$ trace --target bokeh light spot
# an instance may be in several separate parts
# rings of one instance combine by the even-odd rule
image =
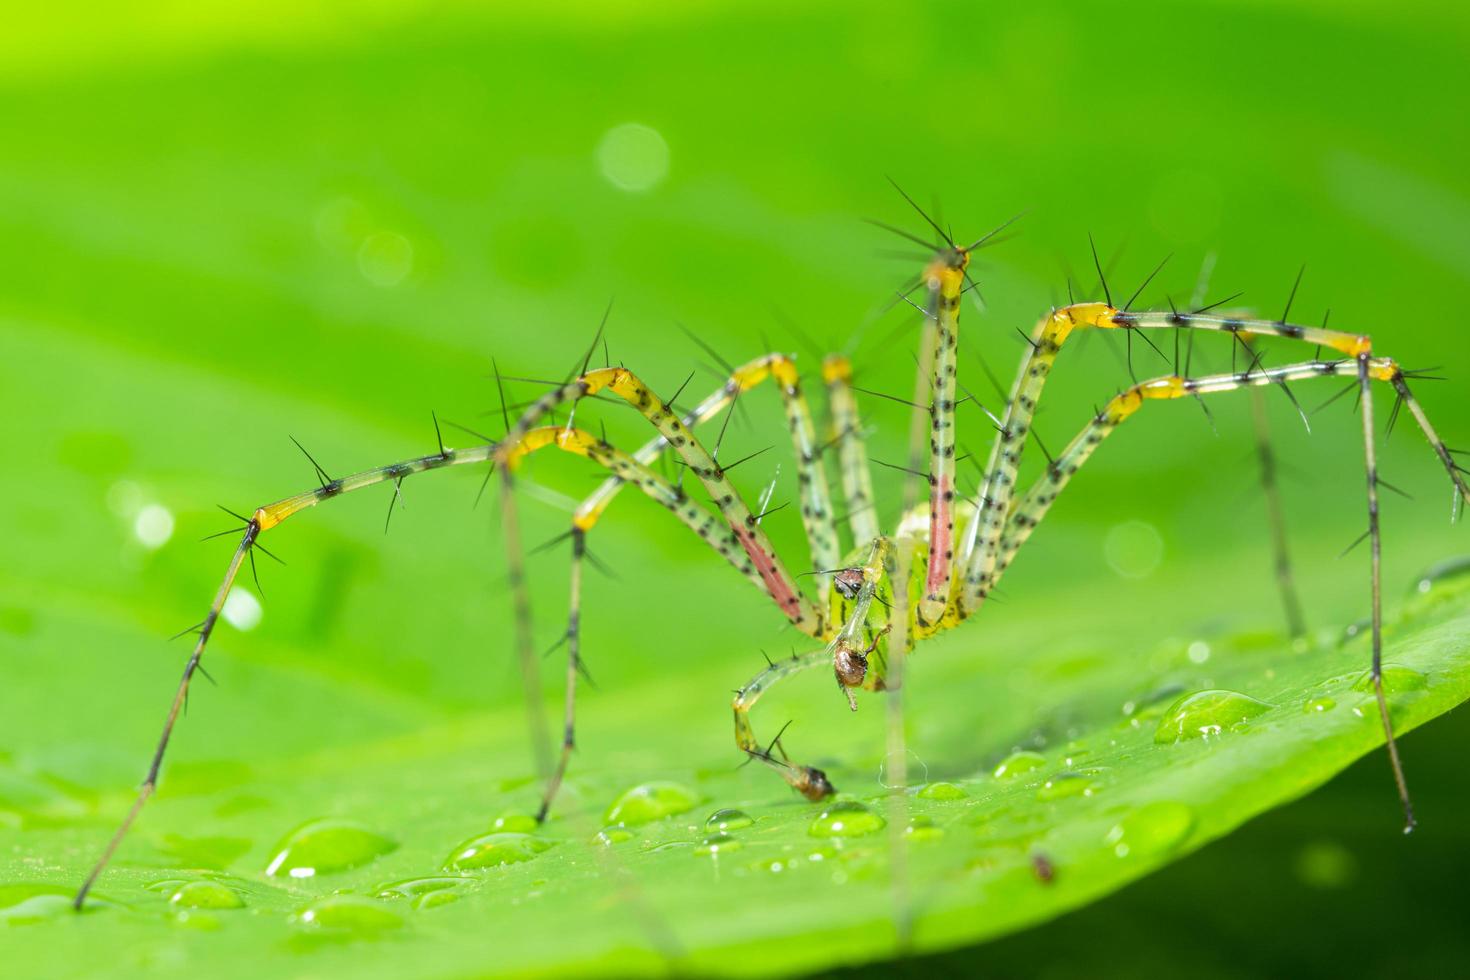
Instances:
[[[650,190],[666,178],[669,167],[669,148],[661,134],[650,127],[636,123],[624,123],[609,129],[602,137],[597,148],[596,155],[600,172],[614,186],[625,191],[640,192]]]

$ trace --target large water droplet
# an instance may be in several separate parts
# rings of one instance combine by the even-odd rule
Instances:
[[[522,833],[492,833],[467,840],[456,847],[443,866],[448,870],[466,870],[498,866],[529,861],[553,846],[551,842]]]
[[[709,816],[705,823],[705,829],[712,831],[723,832],[748,828],[754,824],[754,820],[746,813],[740,809],[719,809]]]
[[[449,890],[459,887],[469,879],[457,877],[436,876],[400,880],[379,885],[376,891],[377,897],[382,899],[403,898],[417,898],[430,893]]]
[[[293,878],[307,878],[318,874],[336,872],[360,866],[396,849],[395,842],[357,823],[339,819],[323,819],[310,822],[296,829],[278,845],[276,854],[266,868],[266,874],[274,876],[287,875]]]
[[[623,825],[611,825],[604,828],[594,836],[593,842],[605,846],[612,846],[633,839],[634,834]]]
[[[1027,750],[1021,750],[1013,753],[1001,761],[995,768],[993,773],[996,778],[1003,779],[1013,778],[1022,774],[1033,771],[1045,764],[1045,758],[1039,753]]]
[[[826,808],[810,825],[808,834],[818,837],[854,837],[875,833],[886,825],[884,818],[857,801],[839,801]]]
[[[1185,696],[1177,701],[1166,711],[1155,732],[1155,742],[1165,744],[1189,739],[1206,738],[1243,728],[1249,720],[1271,710],[1272,705],[1240,693],[1226,690],[1207,690]]]
[[[232,889],[220,883],[206,880],[191,881],[175,890],[171,895],[169,900],[172,905],[184,908],[218,910],[243,908],[245,904],[238,894]]]
[[[503,814],[495,819],[491,827],[492,832],[532,833],[537,830],[539,825],[535,817],[527,814],[511,812]]]
[[[1147,804],[1134,811],[1109,830],[1103,841],[1120,858],[1130,857],[1141,858],[1168,852],[1183,842],[1190,834],[1194,825],[1194,813],[1187,805],[1174,802],[1160,801]]]
[[[737,850],[743,846],[740,840],[732,835],[724,833],[717,833],[706,838],[694,851],[695,855],[715,856]]]
[[[314,902],[297,914],[296,921],[301,925],[320,930],[341,933],[376,933],[400,928],[404,923],[400,916],[379,902],[363,897],[343,894],[331,896]]]
[[[459,900],[459,892],[445,890],[426,893],[411,900],[412,907],[416,910],[422,911],[450,904]]]
[[[27,925],[62,916],[71,912],[71,891],[61,886],[32,882],[0,885],[0,925]],[[88,909],[93,908],[96,902],[89,902]]]
[[[611,805],[605,815],[605,822],[638,825],[655,821],[691,810],[699,801],[698,795],[688,788],[677,783],[665,781],[654,781],[633,787],[621,794]]]
[[[1091,796],[1096,790],[1096,782],[1093,777],[1079,773],[1064,772],[1052,777],[1039,788],[1037,798],[1043,801],[1051,801],[1080,795]]]
[[[943,837],[945,832],[944,828],[936,823],[932,817],[925,815],[916,815],[911,820],[909,826],[904,829],[905,836],[912,840],[919,841],[930,841],[937,840]]]
[[[922,798],[934,800],[949,801],[964,799],[968,797],[968,793],[960,786],[953,783],[940,781],[927,784],[918,791],[917,795]]]
[[[1336,706],[1336,702],[1332,697],[1323,695],[1311,698],[1304,705],[1304,711],[1308,713],[1321,713],[1332,710]]]
[[[1385,692],[1393,693],[1427,689],[1428,679],[1426,675],[1414,669],[1399,665],[1384,664],[1382,668],[1382,679]],[[1351,688],[1359,692],[1373,692],[1373,687],[1371,670],[1362,674]]]
[[[1442,582],[1470,573],[1470,556],[1460,556],[1442,561],[1430,567],[1420,574],[1415,586],[1416,590],[1420,593],[1427,593]]]
[[[1175,683],[1159,687],[1141,696],[1125,702],[1121,709],[1125,716],[1136,721],[1158,717],[1167,705],[1177,698],[1185,689],[1182,685]]]

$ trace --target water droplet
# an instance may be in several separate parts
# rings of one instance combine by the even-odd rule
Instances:
[[[174,878],[168,878],[151,882],[145,885],[146,890],[155,891],[167,891],[171,893],[181,887],[189,883],[188,879]]]
[[[181,908],[218,910],[243,908],[245,904],[238,894],[230,888],[217,882],[205,880],[200,880],[187,883],[173,892],[168,900],[173,905]]]
[[[1170,684],[1155,689],[1138,698],[1132,699],[1124,703],[1121,710],[1124,715],[1135,720],[1153,718],[1162,714],[1164,707],[1175,699],[1186,689],[1181,684]]]
[[[1049,801],[1080,795],[1091,796],[1096,790],[1095,780],[1090,776],[1079,773],[1064,772],[1054,776],[1041,786],[1037,793],[1038,800]]]
[[[498,866],[529,861],[553,846],[551,842],[522,833],[492,833],[467,840],[456,847],[451,855],[446,859],[444,867],[448,870],[466,870]]]
[[[71,912],[71,891],[61,886],[32,882],[0,885],[0,925],[27,925],[62,916]],[[89,902],[89,909],[97,903]]]
[[[1304,710],[1308,713],[1319,713],[1332,710],[1336,706],[1336,702],[1332,697],[1324,695],[1312,698],[1307,701],[1304,706]]]
[[[612,846],[633,839],[634,834],[623,825],[611,825],[604,828],[594,836],[594,842],[606,846]]]
[[[689,811],[699,802],[699,797],[692,791],[678,783],[662,781],[656,781],[638,785],[624,792],[611,805],[605,815],[605,823],[621,823],[637,826]]]
[[[755,870],[767,872],[773,874],[778,874],[795,869],[799,866],[798,861],[794,859],[788,860],[780,858],[770,858],[754,862],[750,867]]]
[[[738,850],[743,846],[741,841],[732,835],[724,833],[718,833],[708,837],[692,852],[697,855],[714,856]]]
[[[920,798],[945,801],[952,801],[967,798],[968,794],[960,785],[943,781],[929,783],[920,789],[917,794]]]
[[[220,919],[215,915],[209,912],[190,909],[180,909],[175,912],[172,918],[173,924],[192,929],[210,931],[219,929],[221,925]]]
[[[1371,620],[1366,618],[1350,624],[1344,628],[1337,642],[1339,648],[1345,646],[1371,628]]]
[[[1384,664],[1382,668],[1382,676],[1383,686],[1386,693],[1395,693],[1425,689],[1428,685],[1428,678],[1422,672],[1399,665]],[[1371,670],[1362,674],[1352,687],[1355,692],[1373,692],[1373,688]]]
[[[495,819],[490,830],[494,832],[532,833],[537,830],[539,825],[535,817],[527,814],[511,812],[503,814]]]
[[[1187,657],[1192,664],[1203,664],[1208,661],[1211,653],[1211,649],[1208,643],[1202,640],[1198,640],[1190,643],[1186,651]]]
[[[452,891],[436,891],[417,896],[411,901],[412,907],[416,910],[422,911],[446,905],[459,900],[459,893]]]
[[[308,878],[320,873],[336,872],[360,866],[396,849],[395,842],[354,822],[337,819],[323,819],[309,822],[296,829],[278,846],[276,855],[266,868],[266,874],[274,876],[287,875],[293,878]]]
[[[935,822],[933,818],[926,815],[916,815],[911,820],[909,826],[905,828],[905,836],[912,840],[921,841],[930,841],[939,839],[944,836],[945,830]]]
[[[748,828],[754,824],[754,820],[746,813],[737,809],[719,809],[709,816],[705,823],[705,829],[713,831],[723,832]]]
[[[1187,805],[1174,802],[1160,801],[1147,804],[1134,811],[1109,830],[1103,841],[1120,858],[1130,857],[1141,858],[1168,852],[1183,842],[1190,834],[1194,825],[1194,813]]]
[[[1155,732],[1155,743],[1166,744],[1190,739],[1207,738],[1243,728],[1248,721],[1271,710],[1272,705],[1240,693],[1226,690],[1207,690],[1185,696],[1177,701],[1166,711]]]
[[[419,898],[426,894],[453,889],[463,884],[469,879],[457,877],[435,876],[400,880],[379,885],[376,891],[377,897],[381,899],[406,898]]]
[[[808,831],[810,835],[820,837],[854,837],[875,833],[886,825],[884,818],[857,801],[840,801],[827,807],[811,824]]]
[[[1027,750],[1021,750],[1013,753],[1001,761],[995,768],[993,773],[996,778],[1005,779],[1012,778],[1025,773],[1033,771],[1045,764],[1045,758],[1039,753]]]
[[[1442,582],[1470,573],[1470,556],[1460,556],[1439,562],[1421,573],[1416,583],[1416,589],[1420,594],[1430,592],[1434,587]]]
[[[379,902],[361,896],[345,895],[334,895],[314,902],[297,914],[296,921],[303,926],[333,932],[357,932],[364,933],[381,932],[400,928],[404,923],[400,916]]]

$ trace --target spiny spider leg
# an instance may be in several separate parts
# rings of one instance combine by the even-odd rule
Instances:
[[[827,487],[810,421],[812,415],[795,381],[793,364],[782,354],[770,354],[734,369],[729,381],[684,415],[683,424],[692,429],[718,416],[741,393],[774,376],[782,386],[782,395],[800,466],[812,476],[801,481],[811,494],[811,515],[824,515],[831,521]],[[851,384],[851,365],[846,357],[832,354],[823,361],[823,377],[827,387],[849,525],[855,542],[876,540],[878,534],[870,472],[863,443],[857,405]],[[565,640],[568,650],[562,751],[538,808],[537,821],[544,821],[567,770],[575,742],[575,707],[577,676],[580,670],[582,561],[585,555],[585,537],[627,480],[615,474],[585,499],[573,516],[569,609]],[[638,449],[632,456],[634,462],[645,465],[654,462],[670,444],[662,434]],[[731,550],[710,537],[708,526],[695,529],[731,561]],[[819,550],[810,520],[805,522],[814,559],[826,553]],[[830,649],[815,653],[813,662],[832,663]],[[823,581],[821,603],[827,604],[831,581]],[[837,561],[824,565],[814,560],[814,568],[826,573]],[[835,531],[827,523],[824,537],[835,542]],[[732,562],[750,578],[750,565]],[[767,760],[788,772],[797,771],[775,760]],[[771,669],[792,670],[789,660]]]
[[[487,445],[460,450],[444,449],[436,453],[364,471],[344,478],[331,480],[312,490],[303,492],[258,508],[246,523],[241,542],[227,569],[209,613],[198,629],[198,639],[165,722],[156,752],[133,805],[74,898],[73,907],[80,909],[92,887],[156,787],[160,767],[174,726],[185,702],[192,677],[200,668],[200,661],[219,615],[244,561],[250,556],[259,536],[298,512],[347,493],[386,482],[398,483],[408,476],[443,467],[491,462],[495,447]]]
[[[1074,330],[1088,328],[1133,330],[1156,329],[1186,329],[1224,332],[1246,340],[1261,336],[1281,337],[1334,350],[1353,358],[1373,352],[1369,336],[1262,319],[1173,312],[1124,312],[1106,303],[1076,303],[1051,311],[1032,332],[992,454],[977,507],[982,516],[968,528],[961,556],[966,568],[960,613],[964,617],[974,612],[988,595],[999,554],[1000,541],[1011,507],[1020,459],[1040,395],[1059,351]]]
[[[767,592],[790,621],[801,632],[817,637],[824,633],[825,612],[799,591],[753,514],[716,460],[667,404],[625,367],[595,369],[543,395],[523,415],[496,450],[497,462],[510,459],[516,447],[537,422],[562,403],[597,394],[604,389],[628,401],[661,433],[709,492],[728,527],[734,544],[738,544],[752,560]]]
[[[163,758],[194,674],[201,670],[200,661],[221,611],[240,570],[261,535],[297,513],[338,496],[389,481],[396,486],[408,476],[443,467],[508,460],[512,468],[529,452],[548,446],[583,455],[603,465],[662,504],[703,537],[718,520],[687,500],[683,494],[660,476],[619,451],[584,432],[558,425],[522,433],[517,443],[502,453],[498,445],[487,445],[455,450],[446,448],[434,454],[364,471],[258,508],[246,524],[240,544],[232,558],[207,616],[197,628],[198,637],[166,719],[155,754],[133,805],[74,898],[74,906],[78,909],[156,787]],[[711,546],[757,585],[765,589],[767,582],[748,555],[733,547],[723,547],[723,538]]]
[[[922,359],[931,366],[929,413],[930,417],[929,512],[929,550],[923,595],[917,606],[919,626],[933,629],[949,609],[954,569],[955,429],[959,311],[969,257],[968,251],[952,248],[941,252],[924,272],[929,292],[929,316],[933,329],[925,331],[925,337],[932,345],[932,351]]]
[[[886,581],[888,561],[894,546],[888,538],[880,537],[873,541],[868,559],[862,567],[862,583],[843,626],[824,648],[770,664],[737,692],[732,702],[737,747],[751,758],[756,758],[779,773],[788,784],[810,800],[820,800],[837,792],[822,770],[775,759],[756,737],[748,713],[762,695],[780,680],[816,666],[832,666],[839,686],[847,695],[852,711],[857,709],[852,689],[863,685],[868,678],[868,659],[878,648],[879,641],[891,630],[889,624],[873,631],[868,625],[868,615],[873,601]],[[861,643],[864,634],[867,638],[866,646]]]
[[[144,780],[132,805],[73,899],[73,909],[81,910],[86,897],[135,821],[145,803],[155,790],[164,756],[175,724],[187,699],[189,685],[195,672],[201,670],[200,660],[234,582],[260,531],[254,521],[248,523],[241,541],[232,557],[224,577],[206,616],[197,629],[197,640],[168,711],[161,735]]]
[[[690,501],[682,490],[636,460],[583,432],[558,426],[549,426],[528,431],[518,444],[508,449],[504,457],[506,470],[516,468],[525,455],[546,445],[585,455],[610,469],[621,482],[634,484],[673,513],[759,588],[767,586],[752,559],[737,546],[736,539],[717,532],[719,518]],[[538,811],[538,821],[544,820],[550,804],[564,776],[575,741],[575,702],[577,674],[583,670],[580,655],[580,601],[586,528],[575,525],[572,531],[572,566],[570,576],[570,607],[565,638],[568,648],[565,706],[562,748],[556,765],[548,778],[542,803]]]
[[[1262,495],[1267,513],[1273,556],[1273,567],[1289,634],[1294,641],[1306,636],[1305,618],[1293,571],[1285,515],[1278,480],[1279,464],[1272,442],[1265,392],[1261,386],[1251,386],[1252,424],[1257,456]]]
[[[1414,818],[1381,683],[1381,624],[1380,545],[1377,495],[1378,479],[1371,416],[1370,381],[1391,383],[1442,460],[1449,459],[1447,468],[1459,495],[1470,500],[1470,490],[1453,467],[1453,460],[1408,389],[1403,372],[1392,359],[1371,357],[1367,352],[1338,361],[1318,361],[1189,379],[1172,374],[1135,384],[1118,395],[1082,430],[1029,490],[1015,508],[1000,545],[1000,556],[990,580],[992,589],[1063,488],[1107,436],[1149,400],[1209,395],[1249,387],[1328,377],[1357,377],[1363,393],[1365,451],[1369,486],[1369,536],[1372,549],[1371,594],[1374,629],[1372,678],[1395,779],[1405,812],[1407,831],[1414,826]]]
[[[848,357],[833,354],[824,359],[822,371],[827,388],[831,423],[837,447],[842,489],[853,546],[876,539],[880,534],[870,468],[864,443],[858,406],[852,384],[852,370]]]
[[[715,418],[741,395],[770,377],[779,387],[797,458],[798,476],[803,495],[802,514],[814,567],[825,568],[837,562],[839,551],[828,484],[810,408],[802,392],[794,362],[784,354],[771,353],[734,368],[728,381],[685,414],[681,424],[691,430]],[[568,649],[567,683],[565,688],[563,737],[559,759],[547,783],[536,819],[544,821],[563,780],[575,745],[575,713],[576,679],[581,668],[580,653],[581,566],[586,552],[585,537],[628,479],[616,472],[583,501],[572,517],[572,567],[569,579],[569,611],[565,639]],[[760,587],[766,587],[747,557],[739,562],[733,557],[740,553],[732,541],[717,533],[717,519],[698,509],[706,518],[695,530]],[[671,443],[662,434],[635,451],[630,460],[649,473],[647,466],[657,460]],[[819,605],[826,607],[832,584],[824,578],[820,584]]]
[[[525,564],[510,466],[500,466],[500,482],[501,524],[507,561],[507,574],[515,624],[516,658],[521,670],[526,725],[536,772],[545,778],[551,770],[539,661],[535,654],[532,612],[529,587],[525,573]]]
[[[1055,463],[1046,470],[1018,501],[1003,537],[995,573],[997,583],[1066,485],[1108,436],[1148,400],[1201,396],[1292,381],[1329,377],[1358,377],[1358,363],[1355,358],[1332,361],[1316,361],[1254,370],[1248,374],[1234,373],[1210,375],[1190,379],[1168,374],[1133,385],[1109,401],[1056,458]],[[1369,359],[1370,379],[1393,383],[1399,369],[1389,357]],[[1428,430],[1435,445],[1438,437]]]

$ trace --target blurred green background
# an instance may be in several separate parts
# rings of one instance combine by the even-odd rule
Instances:
[[[158,639],[200,618],[230,545],[191,542],[223,526],[215,502],[241,511],[312,484],[290,433],[336,475],[432,449],[430,413],[498,433],[490,358],[517,375],[561,376],[579,356],[611,297],[610,352],[664,391],[717,385],[681,322],[734,362],[773,346],[806,354],[787,321],[831,348],[852,345],[864,387],[907,395],[915,328],[901,311],[881,312],[915,261],[864,216],[923,230],[883,178],[889,174],[971,239],[1023,209],[1017,237],[976,257],[987,308],[966,307],[963,343],[1008,373],[1036,316],[1091,284],[1088,232],[1114,261],[1113,292],[1126,296],[1166,253],[1174,256],[1139,304],[1186,303],[1209,260],[1212,299],[1231,294],[1275,317],[1302,262],[1308,263],[1293,318],[1371,332],[1382,351],[1449,377],[1420,394],[1451,445],[1470,440],[1470,342],[1451,301],[1470,277],[1466,14],[1455,4],[1226,3],[952,4],[423,4],[404,1],[322,7],[52,4],[17,15],[0,38],[0,360],[9,473],[0,486],[0,751],[97,794],[135,783],[185,651]],[[274,759],[496,714],[509,773],[525,769],[494,507],[471,511],[477,473],[411,482],[391,536],[380,532],[386,497],[342,500],[271,535],[289,567],[261,569],[268,596],[258,629],[221,636],[212,663],[223,690],[206,689],[175,745],[173,773],[229,759],[267,774]],[[1385,762],[1371,758],[1327,788],[1090,910],[930,966],[1058,976],[1168,969],[1207,975],[1397,970],[1455,963],[1465,956],[1460,884],[1466,873],[1466,782],[1457,760],[1470,723],[1454,715],[1405,741],[1425,827],[1400,841]],[[1163,633],[1279,624],[1244,397],[1215,402],[1217,438],[1194,405],[1151,408],[1109,443],[1018,560],[1003,605],[933,647],[949,676],[984,685],[962,656],[978,645],[1011,656],[1100,634],[1142,646]],[[627,497],[596,532],[592,547],[622,578],[591,580],[586,613],[593,694],[578,766],[722,765],[731,757],[724,694],[759,666],[757,647],[785,642],[764,603],[646,502]],[[1310,437],[1274,394],[1271,414],[1288,472],[1284,490],[1310,623],[1327,629],[1364,613],[1363,555],[1335,560],[1361,528],[1361,457],[1347,399],[1316,417]],[[1416,432],[1403,427],[1385,450],[1384,475],[1416,498],[1386,500],[1386,579],[1395,597],[1425,565],[1467,550],[1463,527],[1447,531],[1448,489]],[[1097,340],[1065,354],[1036,429],[1058,447],[1127,379],[1121,351]],[[711,693],[704,727],[600,746],[597,726],[680,675]],[[561,610],[564,556],[535,559],[541,629],[549,643]],[[873,456],[901,458],[906,410],[868,398]],[[780,440],[779,410],[756,397],[730,438],[749,450]],[[568,460],[536,460],[535,480],[564,498],[595,484]],[[522,507],[533,543],[565,526],[554,495]],[[772,535],[789,554],[802,549],[795,509],[772,521]],[[1195,368],[1226,370],[1227,344],[1198,343]],[[606,412],[615,442],[643,439],[630,413]],[[962,416],[961,442],[984,456],[982,416]],[[885,520],[895,516],[899,484],[880,473]],[[1140,375],[1169,367],[1136,344]],[[965,356],[970,388],[987,397],[976,358]],[[1299,387],[1309,408],[1337,391]],[[921,715],[926,652],[914,682]],[[795,491],[788,464],[777,497]]]

